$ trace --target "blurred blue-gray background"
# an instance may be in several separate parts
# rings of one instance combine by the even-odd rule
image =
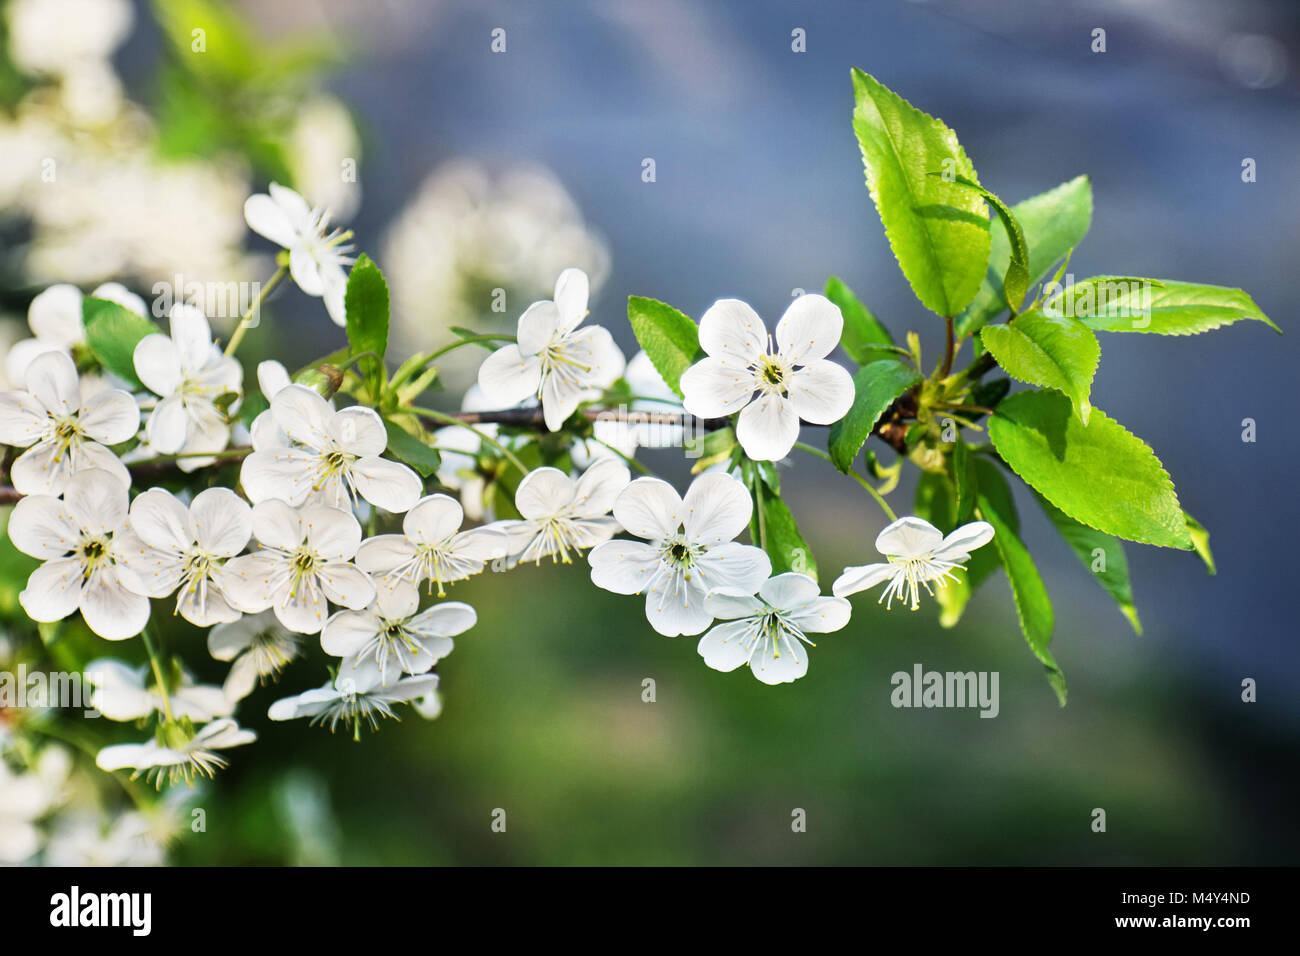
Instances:
[[[271,36],[321,30],[344,59],[328,86],[359,115],[363,147],[355,241],[391,273],[409,341],[445,341],[445,282],[419,282],[439,269],[445,219],[412,206],[431,172],[470,160],[493,183],[520,166],[544,167],[563,188],[603,279],[591,313],[633,352],[623,304],[630,293],[663,299],[697,318],[716,297],[741,296],[774,321],[797,289],[820,289],[829,274],[843,277],[897,335],[918,327],[928,356],[941,346],[941,323],[919,306],[893,260],[867,193],[851,122],[850,67],[857,65],[955,129],[986,186],[1013,202],[1087,172],[1096,197],[1092,229],[1070,264],[1075,276],[1110,273],[1194,280],[1245,288],[1287,334],[1250,322],[1196,337],[1107,336],[1092,400],[1153,446],[1174,478],[1183,504],[1209,528],[1219,574],[1209,578],[1196,555],[1137,546],[1127,549],[1145,636],[1137,638],[1029,500],[1020,502],[1027,537],[1056,605],[1054,652],[1071,685],[1069,706],[1060,710],[1019,633],[1005,580],[987,582],[957,629],[940,630],[933,606],[887,614],[862,595],[850,627],[819,642],[807,678],[779,689],[705,669],[690,638],[661,639],[642,621],[638,602],[594,590],[580,567],[528,569],[458,585],[453,596],[478,606],[481,620],[441,668],[445,713],[430,725],[411,717],[357,743],[257,720],[264,704],[322,679],[304,666],[245,706],[263,739],[211,789],[209,827],[234,836],[185,841],[179,859],[198,862],[855,863],[1295,863],[1300,665],[1295,609],[1295,302],[1300,296],[1300,9],[1294,2],[1175,0],[1013,3],[996,0],[455,2],[282,2],[242,7]],[[806,455],[785,476],[786,497],[829,580],[845,564],[868,561],[883,519],[859,488]],[[889,676],[920,661],[927,669],[1000,671],[1001,714],[892,709]],[[279,296],[277,347],[302,362],[337,345],[315,302]],[[131,87],[147,91],[154,79],[148,12],[118,61]],[[332,822],[303,831],[281,807],[311,804]],[[687,469],[662,452],[651,464],[679,480]],[[791,834],[792,809],[808,810],[808,833]],[[508,810],[508,833],[489,831],[493,808]],[[1090,831],[1094,807],[1108,811],[1107,833]],[[1241,702],[1242,679],[1258,681],[1258,702]],[[657,702],[641,702],[643,678],[657,680]],[[1255,160],[1258,181],[1242,182],[1243,159]],[[1256,421],[1256,442],[1241,441],[1244,418]],[[806,30],[806,52],[791,51],[794,29]],[[1092,52],[1095,28],[1105,29],[1105,53]],[[655,182],[642,181],[643,159],[655,160]],[[496,28],[505,30],[505,53],[490,49]]]

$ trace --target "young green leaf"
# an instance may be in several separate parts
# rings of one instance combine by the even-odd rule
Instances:
[[[984,468],[980,472],[981,482],[978,507],[979,516],[993,526],[995,553],[1007,574],[1022,631],[1031,650],[1043,665],[1048,680],[1056,694],[1061,707],[1065,705],[1067,692],[1064,678],[1049,649],[1054,623],[1054,614],[1048,594],[1031,556],[1018,536],[1013,502],[1003,479],[998,474],[996,482],[985,477],[997,471]]]
[[[630,295],[628,302],[628,317],[637,340],[662,378],[677,395],[682,396],[679,383],[681,375],[702,355],[698,339],[698,326],[690,318],[671,306],[653,299]]]
[[[1076,317],[1095,330],[1173,335],[1190,335],[1216,329],[1240,320],[1262,321],[1281,335],[1281,330],[1259,307],[1247,293],[1239,289],[1209,285],[1134,277],[1101,276],[1082,280],[1056,292],[1043,302],[1042,311]]]
[[[345,294],[346,330],[352,356],[371,351],[375,354],[361,359],[359,363],[372,387],[373,394],[378,395],[378,385],[382,384],[384,367],[382,359],[386,352],[389,328],[389,291],[382,272],[367,255],[362,254],[351,269]]]
[[[893,348],[894,344],[888,331],[843,281],[832,275],[827,281],[824,292],[825,296],[840,309],[844,322],[840,344],[848,355],[861,366],[881,356],[880,349]]]
[[[1021,227],[1028,250],[1028,273],[1032,282],[1039,282],[1057,261],[1068,254],[1087,234],[1092,214],[1091,184],[1087,176],[1080,176],[1048,191],[1013,205],[1010,210]],[[964,339],[1010,308],[1003,290],[1003,277],[1011,260],[1011,244],[1004,224],[1000,218],[991,230],[992,240],[989,265],[982,284],[973,301],[957,319],[955,324],[958,335]]]
[[[133,358],[135,347],[147,335],[161,332],[158,325],[115,302],[87,296],[81,304],[87,343],[91,352],[105,369],[137,388],[143,387],[135,371]]]
[[[1004,298],[1013,315],[1019,312],[1030,283],[1028,248],[1023,230],[1015,215],[997,195],[965,177],[957,176],[955,181],[976,191],[994,208],[1009,240],[1008,260],[1002,282],[1002,287]]]
[[[1203,561],[1209,574],[1214,576],[1217,572],[1214,559],[1209,546],[1209,531],[1189,514],[1185,514],[1186,523],[1194,548]]]
[[[921,303],[939,315],[954,316],[966,308],[976,294],[988,264],[991,242],[987,209],[982,197],[950,179],[958,175],[978,183],[977,175],[953,131],[942,122],[922,112],[861,70],[852,70],[855,98],[854,125],[865,167],[867,186],[900,267]]]
[[[765,489],[762,493],[762,508],[765,549],[771,560],[773,574],[793,571],[807,575],[816,580],[818,576],[817,566],[811,550],[800,534],[793,515],[780,497]]]
[[[1004,400],[988,423],[989,438],[1005,462],[1023,480],[1077,522],[1125,539],[1161,546],[1190,550],[1193,544],[1171,480],[1152,449],[1098,409],[1094,409],[1086,427],[1072,414],[1069,399],[1053,391],[1018,392]]]
[[[388,438],[387,451],[394,457],[413,468],[423,477],[429,477],[440,467],[441,461],[439,452],[391,421],[385,418],[384,423]]]
[[[1049,316],[1037,310],[1029,310],[1010,324],[986,326],[980,334],[983,344],[1007,373],[1020,381],[1058,390],[1070,399],[1081,421],[1087,424],[1091,410],[1090,389],[1100,358],[1100,347],[1093,332],[1079,320],[1064,316]]]
[[[951,465],[955,487],[954,516],[953,527],[969,522],[972,518],[976,502],[978,487],[975,459],[968,447],[959,434],[953,450]]]
[[[1076,522],[1040,495],[1036,494],[1037,500],[1061,536],[1105,591],[1113,597],[1121,612],[1131,625],[1136,634],[1141,635],[1142,629],[1133,597],[1128,564],[1121,540]]]
[[[828,448],[833,462],[838,469],[847,474],[852,468],[854,460],[882,415],[894,400],[923,380],[916,369],[896,358],[891,357],[876,360],[860,368],[854,377],[855,395],[853,404],[845,417],[831,426],[828,441]]]

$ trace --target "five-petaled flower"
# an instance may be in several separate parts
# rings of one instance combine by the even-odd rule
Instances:
[[[226,414],[218,403],[224,394],[237,399],[242,383],[242,366],[232,357],[226,357],[213,341],[208,320],[196,307],[182,303],[174,305],[170,314],[170,336],[157,333],[145,336],[135,347],[133,361],[137,375],[143,384],[160,398],[146,421],[145,434],[150,447],[159,454],[185,454],[177,463],[183,472],[211,464],[215,459],[196,455],[201,452],[218,452],[226,449],[231,431]]]
[[[833,585],[833,594],[842,598],[887,581],[888,585],[879,600],[890,607],[895,596],[906,598],[912,610],[919,608],[919,592],[922,587],[932,595],[931,585],[944,586],[949,579],[955,579],[954,570],[963,569],[971,551],[988,543],[994,537],[994,528],[986,522],[977,521],[961,526],[945,537],[937,528],[919,517],[909,516],[896,520],[880,532],[875,543],[876,549],[888,558],[888,562],[846,568]]]
[[[245,458],[240,478],[248,498],[255,503],[276,499],[299,505],[311,498],[337,508],[354,506],[356,494],[383,510],[402,514],[414,505],[421,495],[422,481],[409,467],[380,457],[389,440],[382,419],[373,409],[356,405],[336,411],[318,393],[302,385],[293,384],[282,388],[271,401],[270,414],[288,443],[278,443],[271,428],[253,429],[254,452]]]
[[[425,673],[454,648],[453,638],[474,626],[478,617],[472,606],[459,602],[442,602],[419,612],[419,592],[410,584],[400,583],[391,588],[379,587],[374,605],[360,611],[348,610],[336,612],[327,621],[321,635],[322,648],[328,654],[344,658],[339,674],[346,675],[363,662],[372,661],[379,667],[383,686],[396,682],[403,673],[413,675]]]
[[[217,751],[250,743],[256,740],[255,732],[240,728],[234,719],[222,718],[207,724],[196,732],[171,721],[159,728],[159,737],[141,744],[123,744],[106,747],[97,752],[96,764],[105,771],[133,768],[132,780],[142,776],[153,780],[160,789],[163,783],[190,782],[197,776],[211,777],[229,763]]]
[[[741,481],[724,474],[706,474],[695,478],[683,499],[667,482],[654,478],[640,478],[630,483],[613,504],[613,514],[624,529],[646,541],[612,540],[594,549],[589,556],[592,582],[618,594],[646,594],[646,616],[655,631],[666,636],[701,633],[714,619],[703,600],[709,591],[725,587],[753,594],[771,573],[770,558],[758,547],[736,543],[732,540],[749,524],[753,502]]]
[[[117,389],[104,389],[84,399],[73,359],[59,351],[41,353],[31,361],[26,373],[26,391],[0,391],[0,443],[28,449],[11,466],[10,475],[15,490],[25,495],[62,495],[70,477],[86,469],[108,471],[125,486],[130,482],[129,472],[108,446],[127,441],[135,435],[139,424],[139,410],[129,394]]]
[[[699,345],[708,355],[684,372],[680,382],[685,410],[703,418],[718,418],[739,412],[736,437],[751,460],[778,460],[788,455],[798,437],[800,420],[827,426],[843,418],[854,401],[853,379],[843,367],[825,358],[838,345],[844,321],[839,309],[823,296],[809,293],[795,298],[781,318],[775,330],[776,348],[773,352],[763,319],[745,302],[735,299],[720,299],[704,313],[699,326]]]
[[[241,612],[229,602],[222,587],[226,561],[241,553],[252,535],[251,507],[228,488],[208,488],[195,496],[189,507],[163,488],[153,488],[137,496],[130,506],[130,526],[139,542],[122,543],[122,560],[138,574],[150,597],[158,599],[178,592],[175,612],[200,628],[239,619]]]
[[[491,354],[479,368],[478,383],[488,401],[500,408],[511,407],[533,396],[540,399],[547,429],[557,431],[582,402],[595,399],[624,372],[625,358],[607,330],[597,325],[579,328],[587,313],[589,287],[586,273],[572,267],[559,274],[553,300],[536,301],[519,317],[516,342]]]
[[[352,263],[352,246],[346,242],[352,233],[329,229],[329,212],[319,207],[312,208],[295,190],[271,182],[268,194],[254,194],[246,200],[244,208],[245,219],[250,229],[287,250],[291,277],[300,289],[310,296],[321,297],[333,322],[340,327],[346,324],[345,299],[347,276],[344,267]]]
[[[361,540],[361,527],[350,512],[320,504],[308,504],[297,510],[282,500],[272,499],[257,504],[252,512],[253,533],[261,547],[250,554],[234,558],[225,566],[222,583],[227,597],[243,612],[254,613],[272,608],[278,620],[289,630],[309,634],[320,633],[327,616],[329,602],[359,611],[375,599],[375,588],[369,576],[351,563]]]
[[[150,610],[146,589],[138,574],[123,561],[124,552],[136,547],[128,530],[128,489],[116,474],[97,469],[81,470],[67,481],[63,501],[48,495],[30,495],[18,501],[9,519],[8,534],[16,549],[45,562],[29,576],[26,589],[18,596],[23,608],[32,619],[43,623],[61,620],[79,609],[91,630],[107,640],[122,640],[138,634],[148,621]],[[51,357],[67,358],[52,352]]]
[[[747,664],[755,678],[769,685],[791,682],[806,674],[808,666],[807,646],[815,646],[806,634],[838,631],[846,625],[850,616],[850,604],[845,598],[820,596],[816,581],[803,574],[789,572],[774,576],[764,583],[754,596],[716,591],[706,596],[705,605],[714,618],[726,622],[715,625],[700,640],[696,649],[709,667],[726,673]]]
[[[506,556],[509,539],[499,528],[485,527],[459,531],[464,515],[461,505],[453,498],[443,494],[434,494],[421,499],[404,515],[401,534],[377,535],[362,542],[357,554],[356,565],[391,587],[402,581],[414,586],[428,580],[430,592],[436,586],[438,597],[445,596],[445,585],[482,572],[487,561]]]
[[[439,681],[438,674],[429,673],[400,679],[385,685],[378,664],[373,660],[365,660],[341,669],[337,677],[318,688],[274,702],[267,713],[271,720],[280,721],[308,717],[311,724],[328,725],[332,733],[340,721],[351,725],[358,740],[362,721],[367,722],[376,730],[379,718],[396,718],[392,704],[427,699],[436,692]]]
[[[552,467],[542,467],[533,471],[521,481],[517,490],[515,504],[523,519],[498,521],[492,526],[505,531],[509,538],[508,552],[516,562],[539,561],[545,557],[571,564],[571,552],[580,552],[605,542],[619,530],[618,520],[608,515],[616,498],[631,478],[627,467],[620,462],[606,459],[592,466],[579,478],[575,479]]]

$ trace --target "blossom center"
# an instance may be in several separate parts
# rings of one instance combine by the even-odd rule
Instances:
[[[665,540],[660,549],[660,557],[662,562],[674,571],[682,572],[686,580],[690,580],[691,574],[700,557],[705,553],[705,549],[689,542],[683,534],[679,533]]]

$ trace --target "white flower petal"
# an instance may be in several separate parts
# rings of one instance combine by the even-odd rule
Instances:
[[[799,435],[799,418],[789,400],[770,395],[761,395],[741,411],[736,428],[737,439],[750,459],[757,461],[777,461],[788,455]]]
[[[252,513],[254,535],[262,545],[286,551],[294,551],[303,540],[306,534],[306,530],[298,512],[284,500],[271,499],[254,505]]]
[[[769,556],[759,547],[731,542],[711,548],[697,559],[698,577],[706,590],[724,589],[747,594],[755,594],[771,574],[771,562]]]
[[[751,670],[756,678],[766,684],[772,685],[791,682],[806,674],[808,666],[807,650],[803,642],[790,635],[777,643],[769,638],[760,642],[760,650],[750,661]]]
[[[329,444],[329,424],[334,414],[328,403],[316,392],[302,385],[292,384],[279,392],[271,401],[271,410],[277,424],[292,441],[298,442],[315,450],[326,450]]]
[[[0,443],[25,448],[36,442],[45,430],[48,419],[46,411],[35,398],[25,391],[0,391]]]
[[[575,485],[572,479],[556,468],[542,467],[532,471],[520,482],[516,494],[516,507],[523,518],[536,520],[552,516],[571,503],[574,497]]]
[[[25,380],[26,388],[48,412],[54,415],[70,415],[79,409],[80,403],[80,391],[77,373],[72,358],[61,352],[47,352],[37,356],[28,367]]]
[[[259,389],[268,401],[291,383],[290,377],[286,369],[280,362],[273,360],[267,360],[259,363],[257,367],[257,377]]]
[[[846,369],[830,361],[819,360],[793,372],[788,379],[788,390],[793,409],[798,418],[811,423],[827,425],[838,421],[847,414],[854,401],[855,387],[851,376]]]
[[[582,517],[595,517],[609,513],[619,495],[627,486],[630,480],[629,468],[620,460],[607,460],[596,463],[579,477],[574,487],[572,505],[573,514]]]
[[[553,374],[544,377],[541,386],[541,398],[544,421],[548,430],[553,432],[559,430],[582,402],[594,398],[584,386],[568,380],[563,380],[558,376]]]
[[[223,558],[235,556],[247,545],[252,533],[252,511],[248,504],[227,488],[215,487],[202,491],[194,498],[189,511],[197,543],[207,553]]]
[[[474,607],[462,602],[450,601],[434,605],[423,612],[409,619],[407,625],[409,629],[425,637],[455,637],[471,629],[477,622],[477,615]]]
[[[823,597],[819,596],[798,607],[790,609],[786,619],[806,633],[826,633],[840,630],[849,622],[851,614],[851,606],[847,599],[840,597]]]
[[[542,300],[531,304],[520,317],[517,328],[518,350],[521,356],[535,356],[547,345],[561,328],[562,320],[558,306],[554,301]]]
[[[988,522],[976,521],[959,527],[943,539],[942,543],[932,551],[932,557],[938,560],[959,563],[963,563],[972,551],[988,543],[994,536],[994,529]]]
[[[561,330],[570,333],[579,326],[587,314],[589,295],[589,281],[585,272],[576,268],[566,268],[557,279],[554,291],[554,302],[558,310]]]
[[[760,588],[758,593],[761,598],[773,607],[784,611],[805,605],[819,597],[820,592],[816,581],[808,575],[792,572],[787,572],[770,577]]]
[[[880,532],[875,543],[876,549],[883,555],[908,558],[930,555],[943,541],[943,534],[927,521],[915,516],[906,516],[893,522]]]
[[[591,568],[591,580],[597,586],[614,593],[628,595],[640,593],[646,589],[661,566],[658,551],[655,547],[640,541],[614,540],[599,545],[590,551],[588,558]]]
[[[707,354],[716,357],[733,357],[743,366],[766,354],[768,333],[761,317],[746,303],[737,299],[719,299],[705,312],[700,321],[699,336],[700,345]]]
[[[353,565],[338,562],[328,564],[320,570],[319,577],[324,592],[329,599],[335,603],[354,610],[363,608],[371,604],[376,598],[376,589],[371,577]]]
[[[272,604],[275,597],[272,585],[276,574],[284,567],[283,561],[270,552],[256,552],[231,559],[224,567],[220,577],[222,589],[227,598],[241,611],[251,614],[267,610]]]
[[[414,542],[427,545],[442,541],[458,531],[464,519],[463,510],[459,502],[444,493],[422,497],[405,515],[402,526],[405,536]]]
[[[697,651],[710,668],[723,672],[730,672],[748,663],[751,653],[751,645],[758,628],[757,622],[747,619],[738,619],[716,625],[703,635],[697,645]]]
[[[173,394],[159,403],[150,413],[146,426],[146,438],[154,450],[161,454],[176,454],[185,446],[188,435],[189,418],[180,395]]]
[[[37,338],[66,349],[85,340],[83,321],[82,306],[83,297],[79,289],[73,285],[62,283],[51,286],[33,298],[28,308],[28,325]]]
[[[541,381],[541,361],[536,355],[524,356],[517,345],[508,345],[490,355],[479,368],[477,382],[486,400],[495,408],[509,408],[537,395]]]
[[[413,470],[402,464],[373,456],[359,459],[353,466],[352,475],[358,493],[374,506],[393,513],[404,513],[418,501],[423,491],[423,482]]]
[[[46,562],[30,574],[26,587],[19,595],[19,601],[27,615],[34,620],[47,623],[63,619],[76,610],[81,598],[82,582],[82,572],[80,560],[73,558],[57,558]]]
[[[698,634],[705,630],[713,620],[705,606],[705,588],[696,574],[687,582],[680,573],[673,575],[661,575],[646,592],[646,614],[649,622],[656,632],[667,637]]]
[[[702,474],[693,481],[684,498],[684,526],[688,539],[693,543],[709,546],[733,540],[748,526],[753,508],[752,502],[743,483],[727,474]]]
[[[867,565],[846,567],[832,585],[832,593],[837,597],[844,598],[852,594],[871,588],[892,578],[897,568],[894,564],[878,563]]]
[[[79,606],[87,625],[92,631],[108,640],[122,640],[138,635],[148,622],[150,611],[149,599],[142,594],[134,593],[124,586],[125,570],[119,567],[103,568],[89,580],[82,589]]]
[[[89,438],[106,445],[114,445],[128,440],[135,435],[139,424],[139,408],[129,394],[119,389],[106,389],[86,399],[79,412],[79,424]]]
[[[244,207],[244,217],[250,229],[260,235],[287,249],[297,243],[297,232],[285,209],[268,195],[262,194],[255,194],[246,199]]]
[[[791,365],[806,365],[814,361],[824,359],[839,343],[843,327],[843,318],[839,308],[823,296],[815,293],[806,293],[795,298],[777,324],[775,336],[781,356]]]
[[[682,498],[668,482],[652,477],[640,477],[628,484],[618,496],[613,506],[613,514],[628,532],[649,541],[659,541],[676,533],[681,527],[685,510]]]
[[[128,487],[113,476],[99,469],[88,469],[79,472],[68,480],[63,499],[71,514],[77,518],[84,529],[94,534],[108,534],[121,528],[126,524],[128,513]]]
[[[269,500],[279,499],[294,505],[301,504],[313,490],[314,467],[318,459],[316,454],[296,448],[281,447],[263,452],[254,452],[246,457],[241,468],[240,481],[249,500],[256,504]]]
[[[187,303],[178,303],[172,307],[169,317],[170,332],[183,368],[196,372],[220,356],[214,353],[210,324],[207,319],[199,309]]]
[[[683,407],[692,414],[704,418],[720,418],[734,413],[745,407],[752,399],[754,391],[753,376],[741,359],[729,356],[708,356],[688,368],[682,375],[680,384],[683,394]]]
[[[160,488],[152,488],[137,496],[130,504],[130,526],[146,545],[166,552],[181,553],[187,550],[194,540],[194,529],[188,509],[170,492]]]
[[[348,453],[359,456],[379,456],[387,446],[387,433],[381,418],[373,409],[360,406],[353,406],[336,412],[327,424],[329,435]]]
[[[169,337],[161,333],[155,333],[146,336],[137,343],[133,355],[133,363],[137,375],[142,383],[154,393],[164,397],[172,395],[180,386],[182,375],[180,352],[175,342]]]
[[[71,462],[69,457],[61,453],[60,447],[56,442],[43,440],[34,445],[16,459],[10,469],[10,480],[17,491],[24,495],[61,495],[67,481]]]
[[[379,619],[374,613],[364,610],[344,610],[331,615],[325,624],[321,634],[322,649],[329,655],[340,657],[348,657],[356,654],[379,635],[382,625]]]
[[[56,558],[68,553],[78,542],[80,535],[79,525],[66,504],[58,499],[47,495],[30,495],[20,499],[13,508],[8,521],[7,530],[10,541],[19,551],[39,559]]]
[[[308,543],[326,561],[350,561],[355,555],[362,537],[360,525],[350,511],[320,505],[310,504],[303,507],[299,513]]]

